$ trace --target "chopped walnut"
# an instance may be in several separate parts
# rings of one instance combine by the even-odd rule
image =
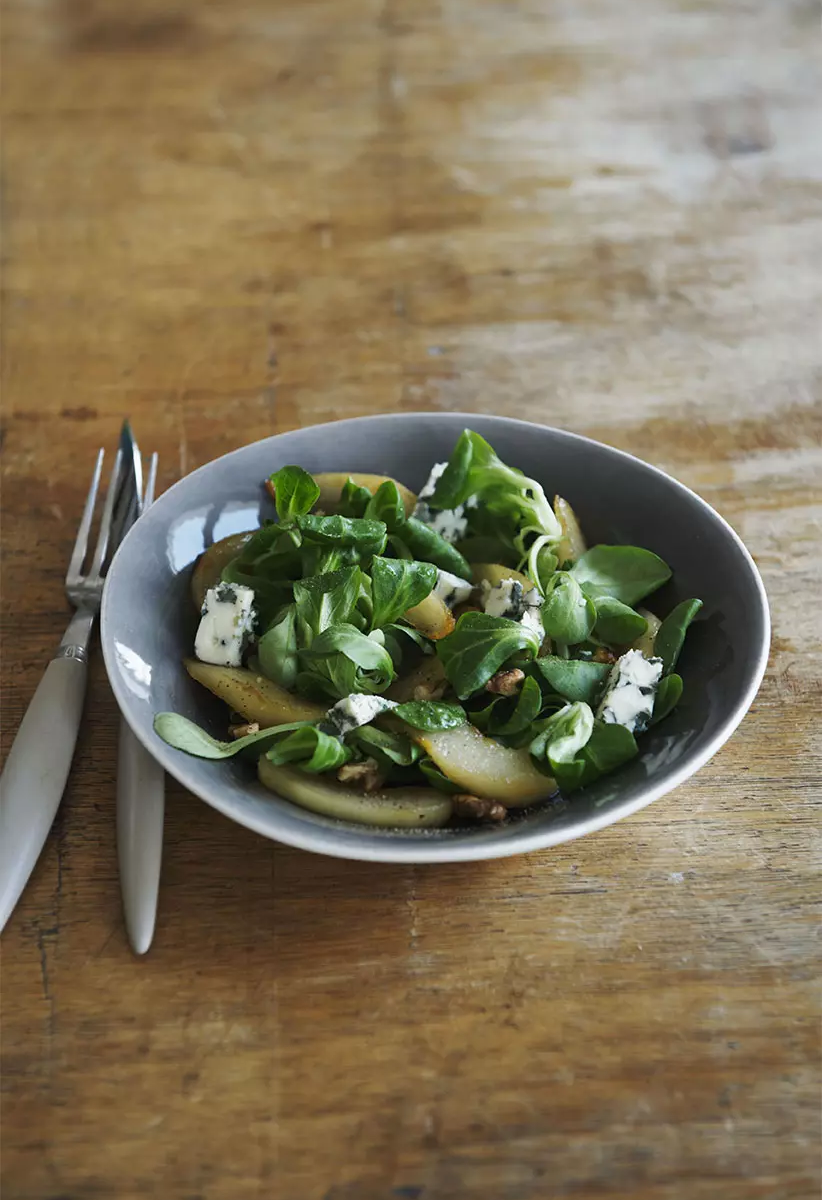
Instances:
[[[505,696],[512,696],[520,690],[525,677],[524,673],[519,667],[507,670],[499,671],[489,679],[485,686],[485,690]]]
[[[361,762],[344,764],[337,772],[337,780],[341,783],[367,793],[379,789],[385,781],[385,774],[377,763],[372,759],[368,758]]]
[[[459,793],[452,796],[455,815],[466,818],[479,821],[499,821],[504,820],[507,814],[506,808],[500,802],[465,793]]]
[[[230,735],[235,741],[245,736],[259,732],[260,728],[259,723],[255,722],[247,723],[229,726]]]
[[[613,664],[617,662],[617,655],[604,647],[600,647],[594,652],[592,661],[605,664]]]

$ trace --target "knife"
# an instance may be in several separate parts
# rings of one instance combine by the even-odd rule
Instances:
[[[132,732],[125,719],[121,716],[119,736],[116,806],[117,847],[122,899],[127,935],[133,951],[140,956],[151,946],[155,928],[162,855],[164,815],[164,771]],[[142,495],[142,460],[128,422],[123,425],[122,445],[124,460],[130,462],[140,499],[135,516],[146,510],[153,501],[157,470],[157,454],[152,457],[144,495]]]

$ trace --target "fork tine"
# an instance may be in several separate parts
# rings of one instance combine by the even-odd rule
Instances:
[[[67,583],[74,577],[78,576],[86,554],[90,529],[101,475],[104,456],[104,449],[99,449],[91,483],[68,569],[66,579]]]
[[[135,481],[128,468],[128,459],[125,455],[122,464],[121,477],[119,481],[111,527],[110,538],[114,546],[118,546],[123,537],[139,514],[139,498],[134,486]]]
[[[146,509],[154,502],[154,498],[158,465],[158,454],[154,451],[150,463],[143,501],[143,508]]]
[[[107,551],[109,540],[115,503],[117,499],[121,471],[122,457],[121,451],[118,449],[110,477],[96,548],[88,575],[90,580],[97,579],[100,575],[103,562]]]

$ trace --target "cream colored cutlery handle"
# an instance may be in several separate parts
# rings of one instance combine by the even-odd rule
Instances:
[[[117,788],[117,841],[120,879],[126,927],[130,943],[135,954],[144,954],[150,947],[155,929],[162,853],[164,813],[164,770],[136,738],[125,720],[121,718],[119,741]]]
[[[70,645],[49,663],[20,725],[0,778],[0,931],[4,927],[33,869],[48,835],[62,797],[73,758],[85,695],[87,672],[84,649]]]

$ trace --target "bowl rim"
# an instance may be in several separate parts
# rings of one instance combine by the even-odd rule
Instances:
[[[598,814],[591,814],[575,826],[554,826],[528,831],[525,827],[502,841],[449,838],[423,845],[382,830],[380,839],[358,847],[355,841],[338,839],[338,830],[331,825],[271,831],[270,825],[278,822],[275,808],[267,820],[249,813],[241,818],[228,803],[222,802],[216,785],[209,795],[187,777],[184,756],[155,736],[147,738],[131,716],[127,691],[119,676],[108,630],[111,619],[110,585],[136,529],[136,523],[120,544],[107,573],[101,604],[100,636],[107,676],[120,712],[138,741],[178,783],[229,819],[269,839],[302,850],[355,861],[415,864],[475,861],[506,857],[546,849],[593,833],[638,812],[686,782],[710,760],[732,735],[748,712],[758,692],[767,667],[771,638],[771,620],[766,589],[753,557],[731,524],[696,492],[666,472],[631,453],[592,438],[557,427],[494,414],[448,411],[440,412],[423,411],[373,414],[342,419],[286,430],[246,444],[205,463],[172,484],[153,502],[151,513],[166,506],[167,499],[193,479],[255,447],[310,430],[320,432],[344,426],[366,425],[375,420],[404,424],[415,419],[437,422],[479,417],[484,425],[517,426],[524,432],[538,430],[597,449],[661,478],[664,482],[697,503],[708,519],[719,524],[736,545],[748,569],[759,605],[762,628],[758,656],[743,694],[697,755],[687,759],[662,782],[648,784],[637,798]],[[340,822],[340,831],[373,837],[373,829]]]

